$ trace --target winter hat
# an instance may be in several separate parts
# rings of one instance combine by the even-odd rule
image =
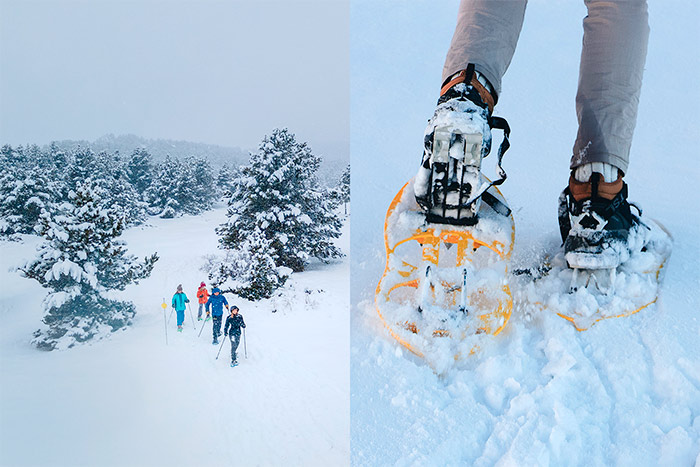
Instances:
[[[234,310],[239,310],[239,308],[235,305],[234,305],[229,309]]]
[[[177,291],[180,292],[182,292],[183,288],[182,290],[182,284],[179,284],[177,287]]]
[[[220,293],[220,289],[218,287],[214,287],[212,290],[212,294],[219,293]]]
[[[206,284],[203,282],[201,282],[200,287],[205,287]]]

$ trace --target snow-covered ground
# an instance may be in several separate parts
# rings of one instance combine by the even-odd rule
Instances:
[[[46,292],[33,281],[21,278],[8,267],[34,255],[37,237],[25,237],[25,244],[0,243],[0,380],[0,465],[81,465],[92,466],[121,465],[346,465],[349,458],[349,399],[348,258],[329,264],[313,263],[306,272],[292,275],[281,300],[250,303],[227,293],[229,303],[238,305],[245,319],[248,357],[244,358],[243,341],[239,348],[239,367],[229,368],[230,348],[227,341],[217,361],[218,346],[212,346],[211,322],[206,324],[201,337],[197,337],[201,323],[194,323],[187,312],[184,331],[176,334],[175,318],[170,322],[166,346],[162,301],[169,303],[177,285],[182,282],[196,320],[196,287],[207,277],[199,270],[204,255],[216,252],[217,238],[213,228],[225,220],[225,209],[221,208],[200,215],[169,220],[152,218],[146,226],[130,229],[124,234],[130,253],[143,257],[157,250],[160,258],[150,278],[123,291],[122,296],[135,302],[138,313],[132,327],[103,341],[63,351],[43,352],[30,347],[30,339],[42,316],[40,304]],[[348,254],[349,237],[347,224],[338,245]]]
[[[389,200],[417,170],[426,120],[432,115],[441,80],[442,65],[456,23],[457,0],[446,2],[417,1],[408,3],[357,1],[351,5],[352,171],[351,425],[352,465],[698,465],[700,458],[700,276],[697,265],[700,254],[700,173],[696,140],[700,130],[699,35],[700,7],[694,1],[649,1],[651,35],[637,126],[628,175],[630,200],[639,202],[647,215],[660,220],[674,235],[675,242],[659,303],[630,317],[607,320],[582,333],[551,312],[526,316],[517,305],[507,328],[479,353],[441,376],[393,340],[374,311],[373,294],[384,267],[382,227]],[[517,52],[505,78],[496,114],[507,118],[512,129],[510,150],[502,163],[509,176],[502,189],[514,212],[516,227],[514,267],[529,266],[545,250],[558,246],[557,199],[568,180],[569,159],[576,132],[575,98],[585,4],[581,1],[558,2],[530,0]],[[487,173],[495,173],[493,155],[483,162]]]

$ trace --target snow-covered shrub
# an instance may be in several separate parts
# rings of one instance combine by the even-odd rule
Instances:
[[[277,267],[270,253],[270,243],[261,229],[256,228],[237,250],[227,250],[225,257],[221,260],[211,256],[205,268],[209,275],[210,282],[215,283],[225,291],[229,291],[249,300],[257,300],[269,298],[275,290],[283,285],[292,271],[285,267]]]
[[[135,257],[127,254],[123,241],[118,240],[125,226],[125,215],[121,207],[114,204],[103,188],[89,177],[69,193],[68,201],[59,206],[55,212],[42,211],[37,230],[46,240],[38,247],[38,257],[19,269],[25,277],[34,279],[50,291],[44,302],[47,312],[43,320],[46,327],[35,334],[35,344],[42,349],[67,348],[79,342],[117,330],[129,324],[135,312],[133,304],[108,299],[105,295],[109,290],[122,290],[127,286],[149,276],[158,257],[154,254],[139,263]]]
[[[315,177],[321,159],[314,155],[306,143],[297,143],[295,136],[286,129],[275,129],[271,135],[264,138],[257,153],[252,153],[249,165],[243,168],[238,184],[229,201],[228,220],[217,229],[221,247],[228,250],[240,250],[257,228],[262,232],[269,245],[269,254],[277,266],[284,266],[296,271],[303,271],[310,258],[315,257],[324,261],[343,255],[333,243],[333,239],[340,236],[341,221],[334,211],[338,204],[338,200],[329,195],[328,190],[320,187]]]

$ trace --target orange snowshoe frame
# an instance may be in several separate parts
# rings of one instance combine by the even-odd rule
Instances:
[[[384,272],[376,288],[375,304],[378,315],[392,336],[407,349],[423,358],[423,352],[414,336],[463,340],[469,335],[476,334],[497,335],[502,331],[510,317],[513,304],[512,295],[505,279],[508,273],[507,264],[512,252],[515,234],[512,215],[502,216],[505,226],[510,228],[505,241],[481,238],[482,231],[477,226],[425,225],[415,229],[411,235],[398,239],[390,238],[390,220],[402,213],[421,212],[412,195],[412,181],[408,181],[395,196],[388,209],[384,226],[384,237],[386,253],[386,264]],[[423,318],[423,312],[430,314],[430,310],[415,310],[414,319],[398,319],[401,313],[392,313],[392,309],[406,305],[401,303],[401,295],[416,298],[422,291],[427,297],[439,303],[438,307],[451,309],[454,316],[465,313],[464,309],[456,309],[459,296],[463,305],[468,295],[469,305],[463,327],[456,332],[439,326],[430,327]],[[487,288],[477,288],[466,293],[463,289],[467,282],[467,269],[481,250],[485,252],[492,262],[504,262],[503,279]],[[402,258],[396,248],[409,244],[417,244],[421,250],[420,258]],[[439,276],[433,281],[430,277],[431,267],[438,271],[446,267],[456,272],[463,271],[463,278],[455,275],[448,279]],[[501,198],[501,194],[496,188],[492,187]]]

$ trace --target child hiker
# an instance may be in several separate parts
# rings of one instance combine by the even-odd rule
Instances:
[[[200,286],[197,292],[198,301],[199,305],[198,312],[198,321],[202,321],[202,313],[204,305],[207,303],[209,297],[209,293],[204,282],[201,282]]]
[[[182,325],[184,320],[186,304],[190,302],[183,290],[181,284],[177,286],[177,290],[172,299],[172,306],[175,310],[177,315],[177,322],[178,332],[182,332]]]
[[[227,318],[224,329],[224,335],[229,337],[231,344],[231,367],[238,365],[236,351],[240,343],[241,329],[246,327],[243,317],[239,312],[239,308],[235,305],[230,308],[230,314]]]
[[[221,324],[223,313],[223,307],[225,306],[228,311],[229,306],[226,299],[223,295],[218,287],[214,287],[212,290],[212,294],[209,298],[206,304],[206,311],[208,316],[211,305],[211,314],[213,321],[213,340],[212,344],[218,344],[218,338],[221,334]]]

